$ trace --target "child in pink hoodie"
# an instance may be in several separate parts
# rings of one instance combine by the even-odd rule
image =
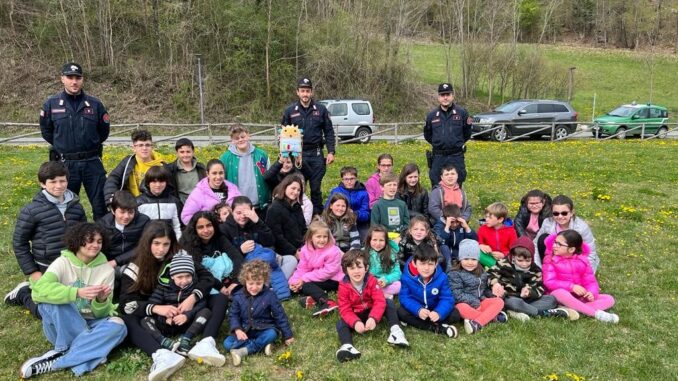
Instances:
[[[557,300],[561,304],[600,321],[608,323],[618,323],[619,317],[615,314],[604,311],[616,304],[614,298],[610,295],[599,293],[599,286],[588,259],[589,247],[584,243],[581,235],[576,230],[564,230],[557,234],[547,237],[545,241],[546,250],[543,265],[543,282],[546,288]]]
[[[321,220],[316,220],[310,224],[305,236],[305,243],[300,250],[298,266],[289,280],[290,290],[303,295],[300,301],[304,308],[311,308],[315,306],[313,316],[325,315],[337,308],[336,302],[328,299],[327,291],[337,291],[338,283],[343,277],[341,265],[342,252],[336,245],[329,228],[326,223]]]

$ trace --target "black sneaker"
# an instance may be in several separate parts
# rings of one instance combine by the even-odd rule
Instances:
[[[24,379],[34,376],[54,371],[53,366],[54,362],[66,353],[54,350],[50,350],[41,356],[32,358],[23,363],[20,369],[20,377]]]
[[[180,355],[186,357],[191,349],[191,340],[185,337],[181,337],[177,344],[179,344],[175,352]]]
[[[565,309],[559,308],[554,308],[556,309],[551,309],[543,311],[543,316],[546,317],[552,317],[569,318],[569,314],[568,313]]]
[[[4,300],[4,304],[15,305],[20,305],[21,303],[18,297],[21,292],[26,288],[30,293],[29,282],[22,282],[16,285],[10,292],[5,295]]]

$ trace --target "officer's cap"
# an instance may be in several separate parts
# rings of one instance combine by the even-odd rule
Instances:
[[[71,62],[63,65],[62,68],[61,73],[66,76],[71,75],[82,77],[83,75],[82,68],[80,65],[76,63]]]
[[[438,87],[438,94],[452,93],[453,92],[453,88],[452,84],[448,83],[441,83]]]
[[[310,79],[306,77],[299,78],[297,88],[313,88],[312,83]]]

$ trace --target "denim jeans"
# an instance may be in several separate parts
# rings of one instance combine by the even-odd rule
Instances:
[[[237,349],[237,348],[246,347],[249,355],[255,353],[262,351],[266,345],[275,341],[278,335],[277,331],[273,328],[269,328],[262,330],[251,330],[247,332],[248,340],[238,340],[235,335],[229,335],[224,341],[224,346],[226,350]]]
[[[82,317],[74,304],[52,304],[40,303],[38,308],[43,320],[43,330],[47,339],[54,345],[54,349],[67,352],[53,364],[53,369],[63,369],[70,368],[77,377],[85,373],[91,371],[97,366],[105,361],[110,351],[123,341],[127,333],[126,325],[120,319],[111,317],[87,320]]]

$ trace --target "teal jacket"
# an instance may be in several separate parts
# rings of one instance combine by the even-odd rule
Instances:
[[[257,192],[259,199],[259,207],[263,208],[271,203],[271,191],[264,179],[264,174],[269,166],[269,161],[268,154],[263,150],[251,144],[250,154],[252,155],[253,171],[257,187]],[[239,171],[240,157],[229,148],[220,158],[225,168],[226,176],[226,180],[238,186],[239,182],[238,175]]]
[[[397,255],[399,251],[399,246],[392,240],[387,240],[391,248],[391,259],[393,262],[391,269],[386,273],[382,267],[381,262],[378,252],[371,248],[369,252],[370,256],[370,265],[369,272],[374,275],[377,280],[381,280],[384,279],[387,285],[400,280],[401,276],[401,270]]]

